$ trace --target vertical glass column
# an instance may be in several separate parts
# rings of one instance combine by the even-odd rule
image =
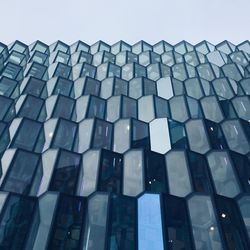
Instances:
[[[190,217],[195,247],[198,250],[208,249],[219,250],[224,249],[223,246],[222,239],[220,234],[220,230],[215,216],[214,207],[211,200],[210,196],[200,195],[195,195],[188,199],[188,206]]]
[[[106,249],[105,247],[107,240],[107,236],[106,238],[108,225],[107,221],[109,201],[109,195],[107,194],[101,193],[97,193],[88,200],[88,205],[86,219],[86,224],[84,235],[83,246],[82,250],[102,250]]]
[[[76,193],[76,190],[78,182],[78,178],[80,170],[81,156],[80,154],[73,153],[69,151],[64,150],[60,150],[59,153],[54,169],[51,181],[50,182],[49,190],[51,191],[55,191],[73,195]]]
[[[86,205],[85,198],[74,196],[61,195],[58,202],[55,218],[53,224],[49,242],[48,244],[48,248],[57,250],[61,249],[65,249],[72,250],[79,249],[82,243],[83,225],[85,217]]]
[[[189,217],[188,213],[187,206],[185,199],[179,198],[174,196],[164,195],[163,198],[164,208],[165,222],[164,231],[166,235],[167,249],[179,250],[183,249],[190,250],[194,249],[191,232]]]
[[[137,208],[136,199],[134,198],[123,196],[118,196],[114,195],[111,199],[109,214],[109,223],[108,221],[109,227],[108,240],[107,249],[110,250],[118,249],[129,250],[137,250],[137,235],[136,228],[137,212]]]
[[[138,198],[138,250],[164,250],[163,237],[162,226],[161,207],[160,196],[157,194],[145,194]]]
[[[28,242],[26,241],[29,236],[31,232],[32,227],[32,223],[37,222],[34,216],[36,205],[36,201],[34,198],[21,196],[13,194],[10,194],[5,202],[4,208],[1,213],[0,228],[0,247],[3,249],[13,249],[18,250],[25,249],[26,245]]]
[[[117,193],[115,194],[120,194],[121,192],[122,185],[123,157],[121,154],[115,153],[111,151],[105,150],[103,149],[101,153],[100,165],[99,169],[99,173],[98,190],[108,192]]]

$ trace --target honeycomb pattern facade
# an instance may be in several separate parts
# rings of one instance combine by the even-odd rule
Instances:
[[[151,45],[143,41],[130,45],[122,41],[111,46],[101,41],[90,46],[80,41],[69,46],[60,40],[49,46],[39,41],[28,46],[19,40],[7,46],[0,42],[0,249],[28,249],[43,250],[47,249],[88,250],[129,250],[198,249],[203,250],[216,249],[250,249],[250,44],[248,40],[236,46],[226,40],[215,46],[205,40],[193,46],[185,41],[172,45],[164,41]]]

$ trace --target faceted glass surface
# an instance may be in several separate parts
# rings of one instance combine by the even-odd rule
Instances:
[[[50,45],[37,40],[29,46],[17,40],[7,46],[0,42],[0,249],[7,250],[25,249],[44,250],[50,249],[89,250],[193,250],[250,249],[250,48],[250,41],[244,41],[237,46],[226,40],[214,45],[204,40],[195,45],[184,40],[172,45],[165,41],[150,44],[142,40],[132,45],[120,40],[112,45],[100,40],[93,44],[77,41],[70,45],[59,40]]]

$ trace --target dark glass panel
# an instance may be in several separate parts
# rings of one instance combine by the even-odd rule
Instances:
[[[96,117],[102,119],[104,118],[105,112],[106,102],[105,100],[94,96],[90,96],[90,99],[88,107],[87,118],[92,118]]]
[[[71,67],[65,64],[59,63],[58,64],[54,73],[53,76],[54,77],[60,76],[64,78],[69,78],[71,71]]]
[[[193,238],[195,245],[195,249],[205,250],[220,249],[224,249],[221,237],[221,232],[217,221],[216,212],[210,196],[200,195],[194,195],[188,199],[188,209],[191,223],[192,227]]]
[[[163,197],[165,220],[165,230],[168,249],[175,250],[193,250],[192,238],[190,230],[189,221],[189,217],[187,212],[187,208],[186,204],[185,199],[179,198],[174,196],[164,195]]]
[[[168,101],[163,98],[156,96],[155,95],[154,99],[156,118],[161,118],[170,117],[170,113],[168,103]]]
[[[28,52],[28,46],[25,44],[17,40],[16,40],[11,47],[10,50],[13,50],[18,52],[27,54]]]
[[[62,41],[58,41],[52,45],[51,46],[53,47],[53,51],[61,51],[67,53],[69,49],[69,46],[63,42]]]
[[[13,106],[13,100],[0,95],[0,121],[5,120],[5,119],[8,115],[9,112],[9,115],[12,111],[13,114],[11,115],[16,115],[14,114],[14,110],[12,104]],[[11,108],[12,105],[12,109]]]
[[[94,67],[94,66],[87,63],[84,63],[82,68],[80,77],[85,77],[90,76],[88,77],[94,78],[96,73],[96,67]]]
[[[16,81],[6,77],[2,77],[0,81],[0,95],[4,95],[5,96],[10,97],[12,94],[17,85],[17,82]]]
[[[192,98],[188,97],[186,97],[187,103],[189,110],[189,111],[191,118],[195,119],[196,118],[203,118],[203,115],[202,110],[198,101]]]
[[[47,69],[47,67],[41,64],[34,62],[30,68],[27,74],[26,75],[26,76],[30,76],[35,77],[41,79],[42,79]]]
[[[78,182],[79,171],[80,169],[81,155],[79,154],[73,153],[69,151],[61,150],[60,150],[53,174],[50,184],[49,190],[54,191],[60,192],[73,195],[74,194],[75,194]]]
[[[84,95],[94,95],[98,96],[99,94],[100,87],[100,83],[99,81],[89,77],[87,77],[85,83],[84,91]]]
[[[37,119],[38,119],[40,113],[44,103],[44,100],[30,95],[27,95],[23,104],[18,114],[19,117],[25,117],[36,120]]]
[[[157,93],[156,89],[156,85],[155,82],[146,78],[143,79],[144,87],[144,95],[156,95]]]
[[[236,118],[237,117],[234,109],[232,103],[228,100],[223,100],[219,101],[220,104],[225,118],[228,119]]]
[[[150,149],[150,144],[149,131],[148,124],[134,119],[132,119],[132,137],[131,148],[139,148]]]
[[[24,60],[25,56],[25,55],[16,51],[12,51],[9,56],[8,61],[8,62],[12,62],[14,63],[22,66],[26,64],[27,63],[25,59]]]
[[[28,195],[31,190],[32,183],[34,178],[37,171],[39,159],[39,155],[29,152],[21,150],[18,150],[10,166],[6,175],[3,183],[1,189],[8,192],[12,192],[17,193],[24,194]]]
[[[230,151],[230,155],[234,165],[234,169],[235,169],[239,177],[239,181],[240,181],[245,192],[246,192],[250,193],[250,164],[249,159],[248,157],[237,153],[232,151]]]
[[[30,231],[30,227],[31,227],[36,203],[34,198],[15,195],[11,194],[8,198],[5,204],[4,209],[2,213],[0,225],[0,248],[4,250],[20,250],[25,249],[26,240]]]
[[[11,79],[15,79],[20,80],[17,78],[20,78],[20,75],[22,71],[22,67],[12,63],[7,63],[2,73],[2,77],[3,76],[7,77]]]
[[[122,118],[137,118],[137,104],[136,100],[125,96],[122,96]]]
[[[123,158],[121,154],[115,153],[111,151],[106,150],[102,150],[100,163],[99,176],[99,185],[98,183],[99,188],[98,188],[100,191],[111,192],[118,194],[122,193],[121,192],[122,180],[122,170]]]
[[[221,196],[216,195],[215,198],[215,202],[217,206],[217,213],[222,229],[226,245],[226,249],[231,250],[242,250],[249,249],[250,247],[249,243],[247,241],[247,237],[244,230],[244,226],[242,222],[243,222],[238,209],[234,201],[234,200],[229,199]]]
[[[49,46],[38,40],[38,42],[37,40],[31,50],[32,51],[34,51],[35,50],[40,52],[43,53],[47,54],[48,52]]]
[[[68,64],[68,62],[70,58],[71,57],[67,54],[61,51],[58,51],[56,56],[54,60],[54,62],[60,62],[66,64]]]
[[[108,66],[108,77],[114,77],[112,76],[121,77],[121,68],[118,66],[111,63],[109,63]]]
[[[69,96],[71,92],[71,90],[73,86],[73,82],[67,79],[60,77],[59,77],[57,81],[56,85],[53,91],[53,93],[54,95],[59,94],[66,95],[64,96]]]
[[[188,148],[188,144],[186,136],[185,128],[184,124],[172,120],[168,120],[169,124],[169,130],[171,142],[171,145],[173,149],[186,149]]]
[[[29,62],[36,62],[40,64],[45,64],[48,56],[47,55],[42,53],[39,51],[35,51],[31,58],[30,58]]]
[[[128,95],[128,82],[124,80],[117,78],[115,78],[114,81],[114,95]]]
[[[50,240],[48,245],[48,249],[59,250],[63,249],[72,250],[76,250],[80,249],[82,242],[81,238],[83,233],[83,226],[86,209],[85,198],[75,196],[75,197],[71,196],[61,195],[59,201],[55,219],[52,228]]]
[[[208,120],[204,120],[205,122],[206,129],[207,131],[211,146],[214,149],[228,149],[227,144],[221,129],[219,125],[216,123],[212,122]]]
[[[146,190],[149,191],[157,193],[166,192],[167,192],[166,168],[164,155],[156,153],[152,151],[149,151],[145,150],[144,152],[144,156],[145,176],[145,182]]]
[[[194,191],[197,192],[209,193],[213,193],[213,186],[211,181],[207,163],[206,158],[202,155],[191,151],[187,151],[188,160],[189,164],[189,169],[190,169],[193,182]]]
[[[97,148],[98,149],[102,148],[107,149],[111,149],[112,137],[113,131],[113,127],[111,123],[101,120],[97,119],[95,123],[94,133],[93,142],[93,148]]]
[[[32,77],[30,77],[30,78],[23,92],[23,93],[35,95],[33,96],[39,96],[41,95],[43,90],[45,86],[45,82],[39,79]]]
[[[108,225],[107,222],[108,209],[109,199],[109,194],[105,193],[97,193],[90,197],[88,201],[88,208],[87,212],[86,219],[84,234],[84,240],[83,249],[86,250],[107,250],[105,242],[106,244],[107,238],[106,240],[107,233],[106,233]]]
[[[52,117],[61,117],[67,119],[71,119],[71,117],[72,117],[75,104],[75,100],[62,95],[59,95],[54,109]]]
[[[137,250],[136,235],[136,199],[130,197],[122,196],[114,196],[111,198],[110,213],[109,228],[108,241],[108,245],[107,249],[110,250]]]
[[[42,129],[42,124],[38,122],[25,118],[24,118],[21,123],[11,144],[11,147],[14,148],[20,148],[25,149],[30,151],[34,150],[35,145],[37,144],[37,140],[40,133]]]
[[[0,155],[1,157],[1,153],[6,149],[8,145],[10,140],[8,124],[4,122],[0,121]],[[1,163],[0,166],[1,168]],[[1,169],[0,172],[1,174]]]
[[[76,63],[85,63],[85,62],[89,64],[91,64],[93,56],[90,54],[84,51],[81,51],[81,52],[78,58],[78,62]]]
[[[56,133],[56,134],[53,139],[52,148],[62,148],[68,150],[72,150],[74,142],[75,137],[77,132],[77,123],[72,122],[67,120],[61,119],[59,119],[58,122]]]

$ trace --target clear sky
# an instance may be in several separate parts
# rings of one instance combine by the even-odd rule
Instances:
[[[75,41],[82,40],[92,45],[96,40],[103,40],[110,44],[123,40],[131,44],[141,40],[145,40],[150,43],[153,44],[161,40],[165,40],[173,44],[182,40],[186,40],[193,44],[205,39],[215,44],[226,39],[236,44],[242,41],[250,38],[250,0],[133,0],[47,0],[0,0],[0,41],[7,44],[17,39],[29,44],[36,40],[41,40],[49,44],[57,40],[62,40],[69,44]]]

